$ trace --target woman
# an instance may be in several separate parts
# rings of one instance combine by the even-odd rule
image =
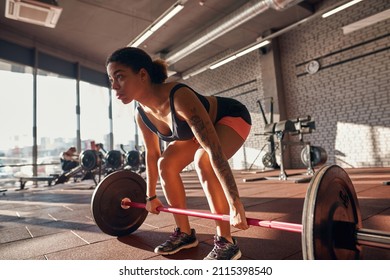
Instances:
[[[162,204],[155,194],[158,175],[167,201],[170,206],[178,208],[186,208],[186,202],[184,186],[179,173],[194,160],[197,173],[205,193],[212,213],[230,214],[230,222],[216,221],[216,235],[214,239],[214,248],[205,259],[239,259],[241,255],[237,242],[231,235],[230,225],[242,229],[248,228],[244,210],[233,175],[227,160],[237,152],[249,134],[251,123],[250,114],[242,104],[232,99],[200,95],[184,84],[166,83],[167,75],[166,64],[161,60],[152,61],[151,57],[141,49],[127,47],[115,51],[106,61],[107,72],[118,99],[127,104],[135,100],[139,103],[136,119],[144,140],[146,152],[147,196],[146,208],[149,212],[158,214],[157,208]],[[188,216],[174,215],[177,228],[166,242],[156,247],[155,252],[162,255],[173,254],[182,249],[195,247],[198,243],[194,230],[190,226]],[[160,150],[159,138],[169,143],[162,154]]]

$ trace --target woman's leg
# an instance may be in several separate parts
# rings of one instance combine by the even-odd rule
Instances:
[[[184,186],[180,174],[183,169],[193,161],[195,153],[199,146],[199,144],[194,141],[191,140],[187,141],[176,141],[169,144],[159,160],[158,165],[161,184],[166,198],[169,205],[176,208],[186,208],[186,200]],[[173,215],[177,226],[184,233],[190,234],[191,230],[188,217],[183,215]]]
[[[225,214],[229,215],[229,206],[226,199],[225,194],[221,185],[212,168],[209,157],[206,151],[200,148],[196,151],[195,162],[196,170],[210,206],[210,210],[214,213]],[[221,145],[226,157],[230,158],[238,151],[245,141],[235,130],[228,126],[224,125],[220,125],[216,124],[216,131],[219,137]],[[230,222],[216,221],[216,227],[217,235],[226,238],[229,242],[233,242],[230,229]]]

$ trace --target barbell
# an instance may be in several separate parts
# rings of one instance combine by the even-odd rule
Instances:
[[[315,173],[310,183],[305,197],[302,216],[302,224],[263,220],[252,218],[246,218],[249,225],[294,232],[301,233],[303,259],[361,259],[362,246],[368,246],[386,249],[390,249],[390,233],[376,230],[363,229],[359,205],[353,185],[346,171],[337,165],[329,165],[321,168]],[[96,224],[104,233],[114,236],[121,236],[128,235],[137,230],[149,214],[145,207],[146,182],[141,176],[128,170],[119,170],[105,177],[98,185],[93,194],[91,202],[91,211]],[[230,221],[229,215],[216,214],[186,209],[182,209],[160,206],[158,211],[223,221]]]

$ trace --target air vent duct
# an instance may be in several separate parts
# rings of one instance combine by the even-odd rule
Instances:
[[[16,20],[21,21],[52,28],[55,28],[62,11],[62,8],[58,6],[57,1],[54,0],[50,1],[23,0],[22,0],[6,0],[5,17]]]

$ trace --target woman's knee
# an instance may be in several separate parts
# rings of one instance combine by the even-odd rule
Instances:
[[[161,178],[167,178],[170,176],[179,174],[182,171],[183,167],[178,164],[178,161],[173,158],[169,156],[164,156],[160,157],[157,163],[159,174]]]
[[[168,169],[169,171],[169,167],[171,164],[171,160],[167,157],[160,157],[157,162],[158,170],[160,177],[165,177],[169,174]]]
[[[195,169],[198,175],[200,180],[202,181],[206,180],[207,176],[210,175],[210,172],[213,172],[209,157],[206,151],[202,149],[200,149],[196,152],[194,160]]]

